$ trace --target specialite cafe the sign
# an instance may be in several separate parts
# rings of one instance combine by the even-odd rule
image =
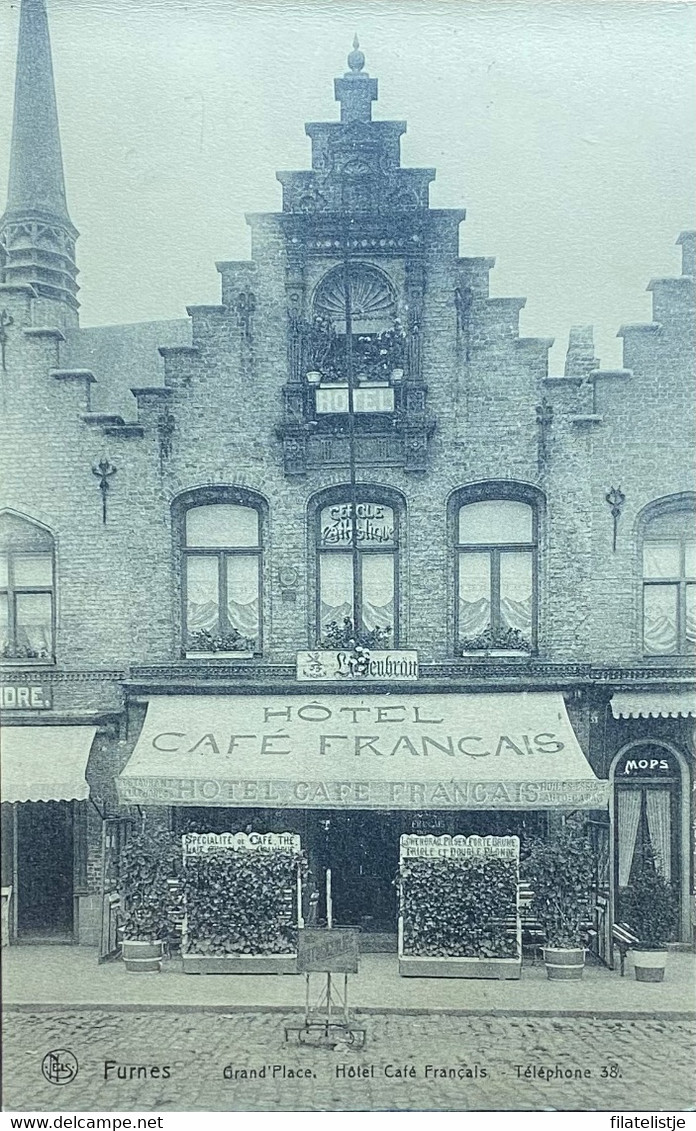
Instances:
[[[313,698],[301,695],[252,695],[157,697],[150,701],[143,729],[133,753],[117,784],[122,801],[133,804],[311,808],[392,809],[461,809],[598,808],[606,806],[608,783],[595,778],[580,748],[559,693],[467,695],[401,694],[397,697],[374,694],[332,694]]]

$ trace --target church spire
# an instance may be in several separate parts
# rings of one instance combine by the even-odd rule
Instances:
[[[44,0],[21,0],[13,126],[7,208],[0,222],[0,266],[3,282],[10,284],[30,284],[42,298],[61,303],[68,321],[75,321],[77,306],[75,243],[78,234],[70,220],[67,208],[47,13]]]

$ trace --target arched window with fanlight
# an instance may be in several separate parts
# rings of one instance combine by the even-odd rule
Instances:
[[[641,560],[642,570],[642,620],[643,652],[645,656],[674,656],[692,654],[696,648],[696,546],[695,523],[696,513],[693,504],[666,501],[648,514],[642,528]]]
[[[218,501],[192,501],[183,512],[183,544],[184,647],[187,655],[202,657],[230,654],[237,657],[261,653],[261,580],[262,574],[261,507],[223,494]]]
[[[340,493],[317,508],[315,518],[317,569],[317,633],[319,646],[330,649],[348,647],[352,642],[376,649],[394,647],[398,641],[398,570],[399,514],[393,500],[359,490],[355,507],[347,496]]]
[[[537,568],[537,509],[525,501],[509,498],[476,498],[470,501],[459,500],[455,515],[456,533],[456,638],[459,652],[467,653],[496,651],[529,653],[536,648],[537,624],[536,580]]]
[[[398,398],[395,394],[404,376],[405,356],[405,336],[400,320],[396,289],[386,274],[372,265],[361,262],[351,262],[331,269],[317,286],[312,303],[312,319],[307,342],[307,381],[314,388],[315,411],[318,417],[348,412],[348,328],[350,328],[350,348],[354,381],[353,409],[356,414],[394,412]]]
[[[5,512],[0,515],[0,658],[11,661],[16,660],[41,663],[53,662],[54,656],[55,613],[54,602],[54,543],[52,535],[42,526],[11,512]]]

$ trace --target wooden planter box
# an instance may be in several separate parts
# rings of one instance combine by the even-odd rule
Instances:
[[[518,926],[517,949],[517,956],[508,958],[486,958],[451,956],[408,955],[403,952],[403,920],[399,918],[398,943],[399,975],[409,977],[458,978],[471,978],[505,980],[520,979],[522,963],[521,946],[521,934]]]
[[[519,979],[521,975],[521,957],[492,959],[471,957],[414,956],[399,954],[399,974],[408,977],[450,978],[509,979]]]
[[[297,974],[297,952],[262,955],[229,954],[225,955],[209,955],[192,953],[182,950],[183,972],[189,974]]]

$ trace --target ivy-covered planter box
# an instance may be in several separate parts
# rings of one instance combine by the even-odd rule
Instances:
[[[182,873],[185,907],[182,954],[183,971],[189,974],[297,974],[297,936],[301,926],[302,878],[307,866],[296,834],[193,833],[183,835],[184,864]]]
[[[297,954],[239,955],[230,954],[222,955],[207,955],[183,951],[182,956],[183,972],[189,974],[297,974]]]
[[[517,837],[409,836],[400,838],[400,909],[398,942],[399,972],[402,976],[453,978],[519,979],[522,973],[521,927],[518,909],[519,841]]]

